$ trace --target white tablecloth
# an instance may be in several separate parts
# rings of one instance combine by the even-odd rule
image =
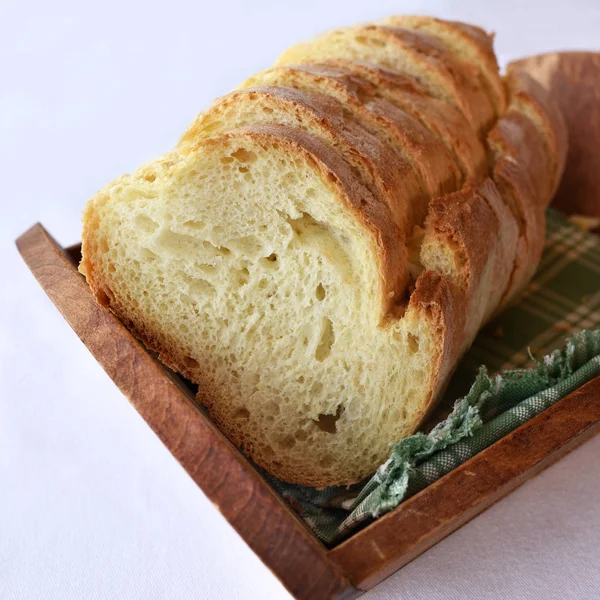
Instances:
[[[252,73],[268,66],[285,46],[327,28],[397,13],[422,11],[473,22],[497,31],[497,48],[502,59],[558,48],[600,48],[600,5],[597,1],[539,2],[407,2],[232,1],[104,2],[2,0],[0,4],[0,275],[0,599],[223,599],[290,598],[279,583],[235,534],[133,410],[55,310],[18,257],[12,240],[35,221],[41,221],[63,245],[79,240],[80,212],[85,201],[107,181],[168,149],[199,110]],[[369,593],[368,599],[524,598],[600,598],[600,438],[586,444]]]

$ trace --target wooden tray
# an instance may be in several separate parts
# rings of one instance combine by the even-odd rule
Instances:
[[[240,452],[216,427],[196,403],[192,391],[176,376],[155,359],[109,311],[96,303],[86,282],[78,272],[79,248],[62,249],[39,223],[22,235],[16,243],[25,261],[42,287],[73,329],[125,395],[187,472],[244,540],[297,600],[318,600],[355,598],[378,583],[578,445],[600,431],[600,376],[546,410],[441,479],[333,549],[328,550],[283,501]]]
[[[526,423],[372,524],[329,551],[218,429],[195,401],[192,391],[175,375],[154,358],[111,313],[96,303],[83,277],[78,273],[79,247],[62,249],[39,223],[16,240],[18,248],[35,277],[70,325],[128,399],[192,478],[244,540],[297,600],[349,599],[357,597],[435,544],[572,449],[600,431],[600,377],[593,380]],[[593,185],[585,194],[588,200],[593,191],[593,207],[597,207],[600,190]],[[567,73],[580,59],[570,53],[564,63]],[[577,181],[597,181],[597,172],[587,180],[580,171]],[[588,61],[591,54],[577,54]],[[596,116],[600,115],[599,103],[595,105]],[[600,65],[596,54],[594,65]]]

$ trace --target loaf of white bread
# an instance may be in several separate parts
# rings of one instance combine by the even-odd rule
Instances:
[[[319,487],[354,483],[371,474],[390,454],[390,445],[415,431],[443,390],[460,357],[485,321],[519,293],[534,273],[544,242],[544,213],[561,175],[567,147],[563,119],[546,92],[523,73],[510,70],[501,78],[489,35],[475,26],[410,15],[333,31],[287,50],[272,69],[257,74],[198,116],[174,150],[111,183],[90,200],[85,209],[81,269],[100,303],[110,308],[165,364],[199,385],[198,397],[220,428],[257,464],[281,480]]]

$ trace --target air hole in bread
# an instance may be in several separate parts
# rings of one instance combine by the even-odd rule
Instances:
[[[417,353],[419,349],[419,341],[418,337],[413,334],[409,332],[407,335],[407,340],[409,348],[412,353]]]
[[[227,248],[218,247],[205,240],[201,241],[194,237],[189,235],[177,233],[168,229],[161,232],[156,238],[155,242],[157,247],[168,252],[173,255],[178,257],[185,258],[189,257],[190,252],[197,252],[201,255],[208,255],[209,259],[230,254],[230,250]]]
[[[387,46],[387,42],[383,40],[376,38],[369,39],[363,36],[355,36],[355,41],[360,44],[378,47],[383,47]]]
[[[192,277],[183,272],[179,272],[180,277],[188,284],[189,293],[193,296],[213,296],[217,293],[215,287],[208,281],[204,279],[196,277]]]
[[[315,353],[315,357],[317,361],[322,362],[329,356],[332,347],[335,341],[335,334],[333,329],[333,325],[330,319],[326,317],[322,318],[321,335]]]
[[[319,461],[319,465],[323,468],[330,468],[334,465],[334,460],[332,456],[330,455],[324,455]]]
[[[341,405],[337,407],[335,414],[320,414],[316,423],[318,428],[322,431],[327,433],[334,434],[337,432],[337,426],[336,424],[343,412],[343,408]]]
[[[255,153],[242,148],[240,148],[231,154],[231,157],[241,162],[246,163],[252,163],[257,159],[257,155]]]
[[[276,262],[277,260],[277,254],[273,253],[266,257],[266,259],[267,261],[272,262]]]
[[[318,301],[323,301],[326,295],[326,293],[325,289],[321,283],[320,282],[316,288],[315,295]]]
[[[300,182],[296,173],[291,172],[287,172],[283,177],[283,184],[289,186],[298,185]]]
[[[143,179],[151,183],[155,181],[156,179],[156,174],[154,173],[148,173],[143,175]]]
[[[283,437],[278,443],[281,448],[286,449],[290,449],[294,447],[296,443],[296,441],[295,437],[291,435],[286,435],[288,436]]]
[[[203,230],[206,226],[206,225],[203,221],[197,220],[188,220],[183,223],[184,228],[185,227],[193,230],[197,230],[199,231]]]
[[[215,266],[214,265],[206,264],[198,264],[197,266],[199,270],[200,270],[207,274],[211,274],[215,272],[217,270]]]
[[[99,304],[106,307],[110,306],[110,299],[108,295],[104,290],[100,289],[98,289],[96,293],[96,298]]]
[[[155,260],[159,258],[157,254],[152,251],[148,248],[144,247],[140,247],[140,255],[144,260],[148,260],[150,261]]]
[[[301,429],[297,430],[294,434],[295,439],[299,441],[306,441],[308,438],[308,433]]]
[[[138,214],[134,220],[136,226],[140,229],[146,233],[150,234],[157,230],[159,226],[156,222],[146,215],[142,214]]]
[[[239,238],[230,240],[227,243],[231,250],[238,254],[242,255],[249,258],[256,258],[264,253],[263,245],[260,239],[253,235],[250,235]]]
[[[185,357],[184,358],[184,362],[185,366],[191,369],[198,369],[200,365],[199,364],[194,358],[187,356]]]
[[[287,221],[292,228],[296,235],[301,236],[308,232],[317,234],[322,232],[326,232],[327,228],[321,223],[316,220],[308,213],[303,213],[302,216],[296,219],[288,219]]]
[[[273,113],[273,109],[270,108],[265,106],[262,109],[264,113],[269,114]]]
[[[101,253],[106,253],[109,251],[109,247],[107,241],[103,238],[101,238],[99,242],[99,248]]]
[[[275,402],[271,400],[267,402],[266,401],[264,408],[265,412],[270,415],[276,416],[280,413],[280,409],[279,405]]]
[[[320,382],[315,382],[312,386],[310,391],[312,395],[318,395],[322,392],[323,388],[323,384]]]
[[[249,169],[248,167],[239,167],[238,170],[241,173],[248,173]]]
[[[235,160],[230,156],[226,157],[224,157],[220,158],[220,162],[225,165],[233,162]]]
[[[242,406],[236,410],[233,414],[233,418],[238,420],[239,421],[244,421],[250,418],[250,411],[244,406]]]
[[[247,284],[249,280],[249,270],[246,268],[241,268],[237,273],[237,283],[241,286],[243,286]]]

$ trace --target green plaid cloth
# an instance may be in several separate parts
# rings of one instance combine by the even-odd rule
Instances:
[[[418,492],[600,373],[600,238],[573,225],[557,212],[550,210],[547,214],[546,247],[536,276],[517,303],[484,328],[459,366],[445,397],[423,431],[402,440],[392,448],[390,457],[367,482],[347,488],[339,487],[322,490],[287,484],[271,479],[273,485],[326,544],[333,545]],[[464,387],[465,382],[472,382],[469,389]],[[533,355],[544,357],[537,362]]]

